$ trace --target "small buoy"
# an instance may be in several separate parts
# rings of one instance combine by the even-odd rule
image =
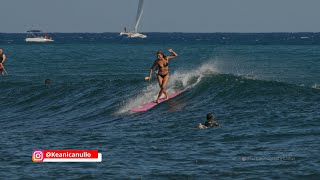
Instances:
[[[150,80],[150,78],[149,77],[145,77],[145,80]]]

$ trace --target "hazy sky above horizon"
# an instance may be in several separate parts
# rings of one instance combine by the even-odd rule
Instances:
[[[320,5],[320,0],[215,0],[145,0],[144,9],[144,13],[140,24],[139,31],[144,32],[320,32],[320,25],[319,21],[320,13],[319,9]],[[0,15],[1,19],[0,32],[24,32],[29,29],[40,29],[51,32],[121,32],[125,26],[129,29],[132,29],[136,14],[138,4],[138,0],[0,0]]]

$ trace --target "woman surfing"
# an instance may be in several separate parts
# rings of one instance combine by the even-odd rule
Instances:
[[[158,67],[157,78],[160,87],[160,91],[157,98],[154,102],[159,103],[159,100],[162,94],[164,93],[167,99],[169,98],[168,94],[166,91],[166,86],[169,80],[169,73],[168,64],[169,60],[178,56],[178,54],[171,49],[168,50],[171,54],[172,52],[172,56],[165,56],[163,52],[162,51],[158,51],[157,54],[157,58],[153,64],[150,70],[150,74],[149,77],[146,77],[146,80],[151,80],[152,76],[153,69],[157,66]]]

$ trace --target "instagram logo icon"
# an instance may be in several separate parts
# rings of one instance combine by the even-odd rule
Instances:
[[[32,161],[35,162],[42,162],[44,158],[44,152],[41,150],[36,150],[32,152]]]

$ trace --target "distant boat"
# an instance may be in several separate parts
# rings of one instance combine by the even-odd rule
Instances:
[[[38,30],[29,30],[28,32],[27,30],[28,37],[24,40],[27,42],[54,42],[54,40],[53,39],[49,37],[47,33],[43,33],[42,31]]]
[[[135,27],[133,32],[127,32],[126,28],[125,27],[124,32],[122,32],[120,33],[121,37],[122,35],[126,35],[130,38],[147,38],[147,36],[143,34],[139,33],[138,32],[138,28],[143,12],[143,8],[144,0],[139,0],[138,10],[137,11]]]

